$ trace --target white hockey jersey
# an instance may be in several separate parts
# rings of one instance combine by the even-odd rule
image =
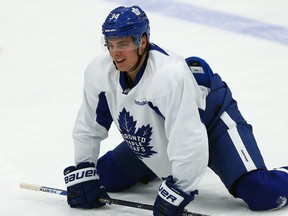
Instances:
[[[85,72],[83,102],[78,114],[73,131],[75,150],[75,164],[85,161],[97,163],[101,141],[107,137],[112,121],[114,121],[124,139],[139,158],[159,177],[166,177],[172,174],[178,187],[187,192],[194,191],[208,162],[208,141],[205,127],[201,122],[197,108],[205,109],[206,92],[199,88],[184,59],[166,50],[165,51],[152,43],[148,52],[148,56],[142,68],[138,73],[133,88],[128,88],[126,79],[127,73],[117,71],[108,52],[98,56],[89,64]]]

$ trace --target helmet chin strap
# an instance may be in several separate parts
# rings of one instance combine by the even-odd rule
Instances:
[[[142,55],[141,53],[140,55],[139,49],[140,51],[139,47],[137,47],[137,51],[138,59],[134,66],[130,68],[127,72],[128,73],[132,72],[133,71],[139,66],[144,55],[147,51],[148,47],[148,45],[147,45],[144,50]]]
[[[116,61],[113,61],[114,67],[115,65],[116,70],[119,70],[117,67],[116,63],[114,62]]]

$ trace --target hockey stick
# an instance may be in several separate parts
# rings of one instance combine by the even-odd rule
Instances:
[[[134,202],[116,199],[112,198],[108,199],[104,198],[100,198],[99,201],[107,204],[111,204],[119,205],[136,208],[147,210],[153,210],[153,206],[151,205]],[[20,188],[25,189],[38,191],[50,193],[60,195],[67,196],[67,191],[65,190],[54,188],[43,186],[25,183],[21,183],[20,186]],[[207,215],[201,214],[192,212],[185,211],[183,214],[183,216],[209,216]]]

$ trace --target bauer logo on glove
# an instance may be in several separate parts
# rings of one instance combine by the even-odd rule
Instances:
[[[169,188],[168,187],[164,182],[159,188],[159,193],[158,193],[161,198],[171,204],[177,206],[184,200],[184,198],[171,189]]]
[[[65,174],[64,181],[65,179],[65,184],[68,186],[74,185],[75,184],[80,183],[84,181],[94,180],[98,179],[98,176],[97,171],[95,168],[91,167],[83,169],[79,170],[76,170],[70,173],[68,171],[68,174]]]

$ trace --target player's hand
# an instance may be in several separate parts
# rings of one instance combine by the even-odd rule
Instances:
[[[160,186],[158,191],[158,195],[154,203],[153,211],[153,215],[156,216],[182,216],[184,211],[185,206],[189,204],[194,198],[194,194],[192,195],[186,193],[176,186],[172,176],[169,176]]]
[[[67,188],[67,201],[70,207],[81,208],[98,208],[103,206],[106,204],[99,201],[99,198],[110,198],[106,192],[104,187],[100,184],[98,175],[94,163],[82,162],[77,165],[76,167],[74,166],[67,167],[64,171],[64,178]]]

